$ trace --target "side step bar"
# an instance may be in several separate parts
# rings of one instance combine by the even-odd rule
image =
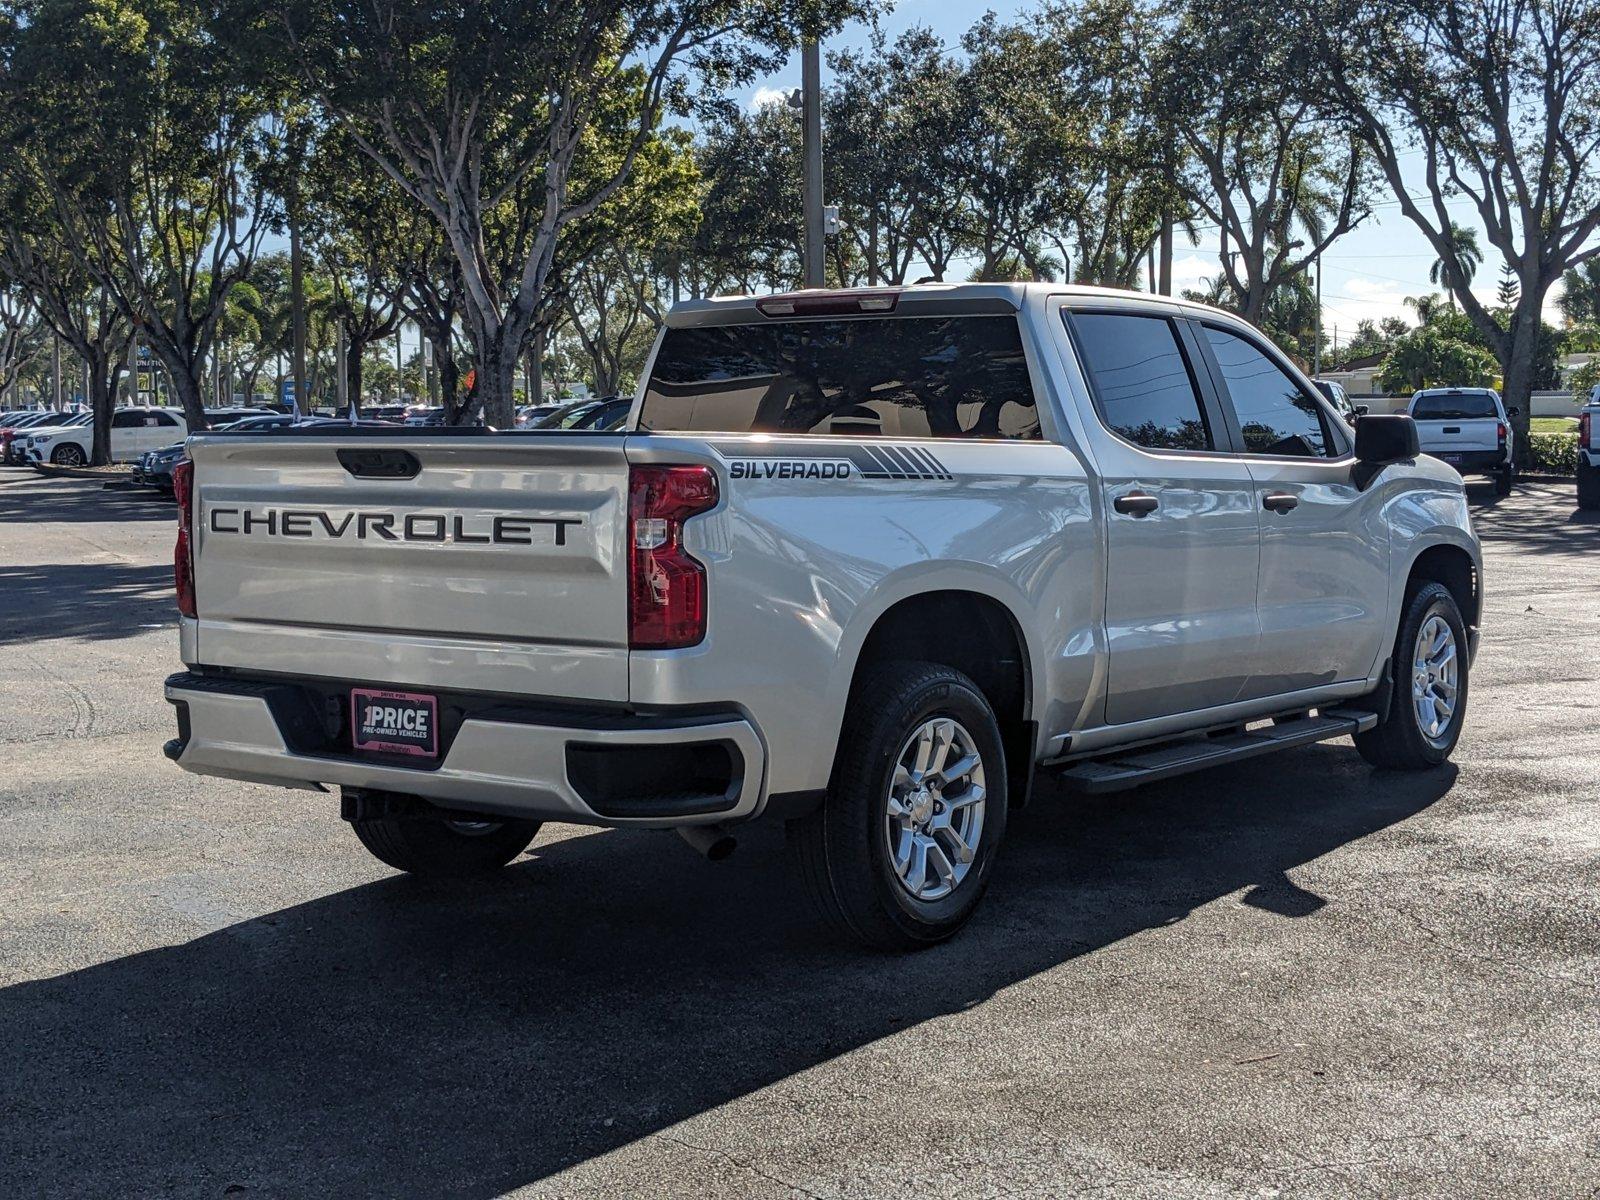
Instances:
[[[1083,792],[1093,794],[1114,792],[1287,748],[1319,742],[1370,730],[1377,724],[1377,713],[1347,709],[1331,709],[1309,716],[1242,732],[1196,737],[1120,752],[1114,751],[1066,765],[1058,770],[1058,777]]]

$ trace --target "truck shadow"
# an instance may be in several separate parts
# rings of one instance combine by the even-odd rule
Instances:
[[[7,1194],[293,1194],[494,1196],[538,1180],[916,1024],[978,1005],[999,990],[1132,935],[1180,922],[1197,907],[1238,893],[1268,921],[1314,918],[1326,901],[1289,881],[1289,870],[1422,811],[1450,789],[1454,769],[1420,775],[1374,775],[1345,747],[1317,747],[1093,803],[1068,798],[1043,780],[1034,806],[1017,815],[994,887],[978,919],[957,941],[911,957],[886,957],[842,949],[824,937],[798,902],[776,829],[756,830],[729,864],[704,864],[666,834],[598,833],[552,841],[488,884],[444,887],[396,877],[338,892],[188,941],[0,991],[6,1081],[0,1100],[0,1192]]]

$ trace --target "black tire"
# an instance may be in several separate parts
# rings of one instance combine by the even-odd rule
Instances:
[[[788,824],[788,841],[803,882],[820,914],[839,933],[873,948],[900,951],[922,948],[949,938],[966,923],[982,898],[1005,827],[1007,811],[1007,766],[999,727],[989,701],[966,675],[942,664],[891,661],[871,669],[858,683],[848,706],[832,784],[824,804],[814,813]],[[897,876],[889,847],[889,795],[901,755],[912,752],[911,739],[930,719],[952,718],[981,761],[985,797],[971,862],[946,896],[920,899]],[[945,812],[942,790],[936,800],[923,793],[935,813]],[[952,860],[939,841],[944,860]]]
[[[356,820],[351,823],[358,840],[379,860],[396,869],[423,876],[442,877],[465,877],[491,872],[507,865],[529,845],[540,827],[540,822],[508,819],[469,823],[430,817],[387,817]]]
[[[1511,493],[1515,479],[1515,468],[1508,466],[1494,475],[1494,486],[1495,494],[1499,496],[1506,496]]]
[[[1394,689],[1386,718],[1370,731],[1354,735],[1355,746],[1365,760],[1377,767],[1416,771],[1436,767],[1447,761],[1458,740],[1466,712],[1469,692],[1468,644],[1464,622],[1455,599],[1448,589],[1436,582],[1424,582],[1409,597],[1402,615],[1391,661]],[[1421,726],[1413,693],[1414,655],[1422,628],[1435,616],[1442,618],[1453,636],[1457,669],[1454,707],[1446,726],[1431,738]]]
[[[1577,507],[1583,510],[1600,510],[1600,467],[1589,466],[1585,455],[1580,453],[1576,473]]]
[[[51,454],[51,462],[57,466],[72,467],[80,467],[86,465],[88,460],[82,449],[76,443],[68,442],[56,447]]]

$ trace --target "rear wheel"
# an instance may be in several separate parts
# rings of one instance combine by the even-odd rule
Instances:
[[[1579,509],[1588,510],[1600,509],[1600,467],[1588,465],[1587,455],[1579,453],[1576,476],[1577,482],[1577,505]]]
[[[1515,468],[1509,465],[1494,475],[1494,490],[1497,495],[1504,496],[1511,494],[1515,479]]]
[[[1007,768],[999,728],[989,701],[965,674],[938,663],[895,662],[876,667],[860,683],[847,711],[834,782],[821,809],[789,825],[789,841],[801,875],[819,911],[838,932],[876,948],[909,951],[949,938],[966,923],[982,897],[1007,818]]]
[[[1438,582],[1426,582],[1411,596],[1401,620],[1392,661],[1394,688],[1386,718],[1373,730],[1355,735],[1356,748],[1367,761],[1379,767],[1413,770],[1430,768],[1446,762],[1459,737],[1468,699],[1467,635],[1461,613],[1451,592]]]
[[[358,839],[379,860],[396,869],[424,876],[459,877],[481,874],[501,868],[517,857],[532,841],[541,823],[523,820],[448,820],[440,817],[408,816],[359,819],[351,823]]]
[[[66,467],[80,467],[86,465],[87,457],[81,447],[74,443],[68,442],[58,446],[52,451],[51,460],[53,464]]]

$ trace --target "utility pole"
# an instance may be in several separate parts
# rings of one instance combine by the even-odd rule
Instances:
[[[808,37],[802,43],[802,87],[804,186],[804,287],[817,288],[824,286],[825,263],[820,76],[820,47],[815,38]]]
[[[62,404],[61,342],[59,335],[52,333],[52,408],[59,411]]]
[[[397,322],[395,332],[396,399],[398,403],[404,404],[403,353],[403,323]]]

